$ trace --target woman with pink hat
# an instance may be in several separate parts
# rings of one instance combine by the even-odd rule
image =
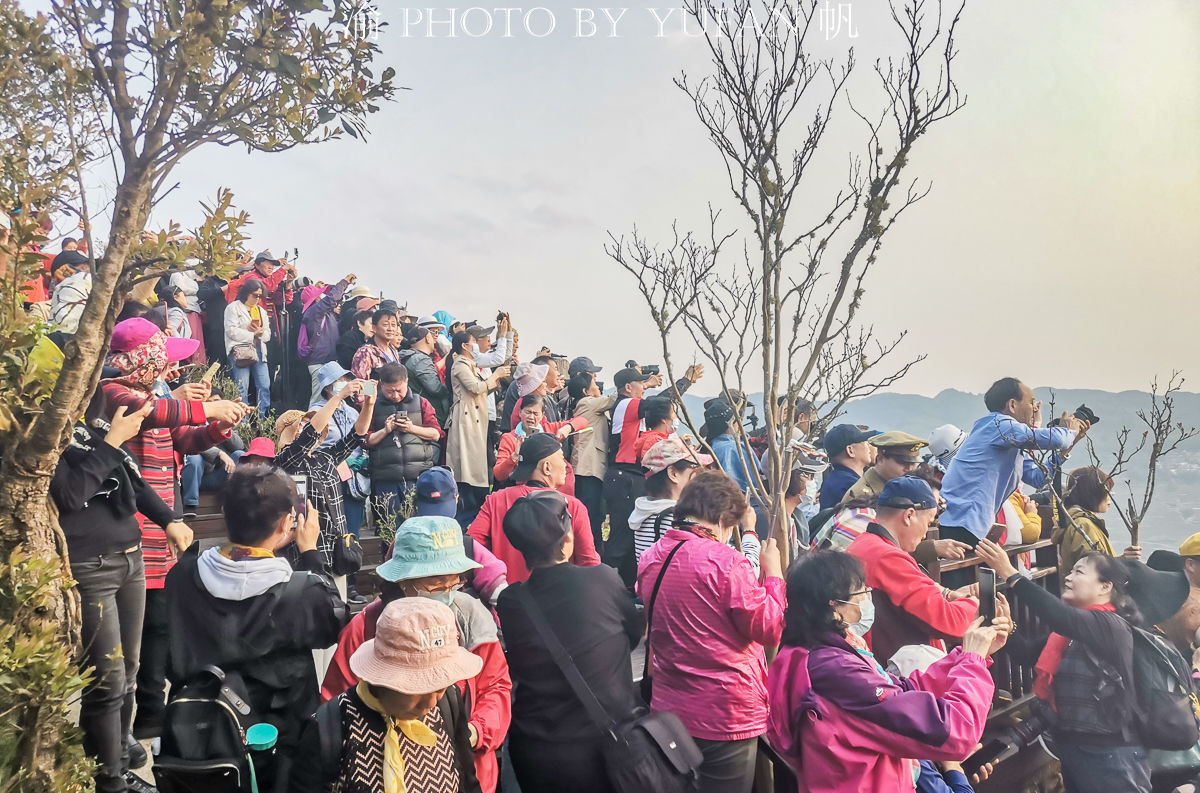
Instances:
[[[430,598],[412,597],[391,602],[380,614],[374,638],[367,640],[351,655],[350,667],[359,680],[358,685],[326,703],[304,724],[289,780],[292,793],[312,793],[334,789],[344,793],[403,793],[416,790],[452,793],[479,793],[480,786],[475,774],[467,714],[456,683],[479,674],[483,660],[459,645],[455,616],[449,607]],[[324,746],[341,746],[341,756],[331,765]]]
[[[122,321],[114,328],[107,363],[118,371],[118,377],[101,383],[110,418],[123,405],[128,413],[138,412],[150,400],[155,406],[144,419],[140,431],[124,445],[140,468],[143,478],[171,509],[175,509],[176,454],[197,454],[223,442],[248,411],[244,405],[226,400],[206,401],[172,399],[160,378],[170,365],[194,355],[199,345],[198,340],[167,337],[151,321],[138,317]],[[137,690],[137,716],[133,732],[140,737],[157,737],[165,703],[166,646],[165,601],[162,595],[165,578],[177,554],[193,542],[190,533],[170,538],[143,514],[138,513],[145,567],[147,598]]]

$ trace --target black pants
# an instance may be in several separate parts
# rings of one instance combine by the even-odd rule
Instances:
[[[515,775],[523,793],[612,793],[613,789],[607,775],[599,741],[552,742],[529,739],[516,732],[509,732],[509,750]]]
[[[167,601],[164,589],[147,589],[145,595],[145,613],[143,622],[140,664],[137,675],[137,714],[134,726],[135,737],[142,739],[157,737],[161,734],[161,727],[166,698],[166,678],[168,659]]]
[[[142,552],[138,550],[131,553],[116,553],[72,559],[72,574],[78,583],[82,609],[81,637],[84,649],[84,664],[95,668],[94,681],[82,692],[80,718],[85,752],[98,761],[95,780],[98,793],[126,791],[124,776],[129,764],[126,736],[130,730],[146,594]]]
[[[950,589],[957,589],[977,582],[978,578],[977,567],[946,572],[941,575],[941,585]],[[963,527],[941,526],[939,530],[940,539],[947,539],[956,540],[968,545],[973,550],[981,539]]]
[[[595,548],[599,550],[604,546],[602,530],[605,514],[605,504],[603,496],[604,481],[598,477],[586,476],[576,476],[575,483],[575,496],[587,507]]]
[[[458,512],[456,518],[464,529],[468,528],[477,516],[489,492],[489,488],[476,486],[460,482],[456,484],[459,492]]]
[[[622,580],[628,588],[633,588],[636,578],[636,560],[633,533],[628,521],[637,498],[645,494],[645,478],[642,474],[610,466],[605,478],[603,495],[608,507],[609,537],[604,545],[603,562],[617,569]]]
[[[704,757],[699,773],[700,777],[699,793],[749,793],[753,783],[758,741],[757,737],[732,741],[722,741],[695,739]]]

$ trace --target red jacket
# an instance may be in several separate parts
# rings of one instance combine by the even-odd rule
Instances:
[[[499,775],[496,753],[506,737],[511,721],[511,679],[503,650],[498,641],[480,643],[470,651],[483,659],[483,667],[476,677],[457,683],[469,708],[469,723],[475,726],[480,740],[473,754],[476,772],[483,793],[494,793],[497,787]],[[354,651],[367,640],[374,637],[377,621],[385,603],[378,599],[353,617],[340,634],[338,644],[321,687],[321,701],[332,699],[358,683],[358,678],[350,669],[349,660]]]
[[[536,489],[547,489],[543,486],[533,487],[524,484],[507,488],[491,493],[485,500],[478,515],[469,528],[468,533],[478,542],[482,543],[507,565],[507,580],[509,584],[526,581],[531,576],[522,554],[510,544],[503,530],[503,519],[508,510],[515,501]],[[576,498],[568,495],[567,500],[574,538],[574,548],[571,562],[579,566],[595,566],[601,562],[595,548],[587,508]]]
[[[156,398],[144,391],[136,390],[117,382],[102,383],[110,414],[123,404],[129,413],[141,408],[147,398],[155,399],[155,409],[143,420],[141,432],[124,445],[137,463],[144,479],[171,509],[175,508],[175,489],[178,473],[176,454],[198,454],[230,438],[230,432],[221,430],[207,420],[203,402]],[[137,516],[141,530],[147,589],[163,589],[166,575],[175,562],[168,549],[165,531],[144,515],[139,512]]]
[[[872,522],[863,533],[853,540],[847,551],[861,561],[866,571],[866,585],[872,589],[876,615],[873,629],[865,636],[880,664],[885,664],[900,647],[909,644],[931,644],[945,650],[940,640],[944,637],[961,638],[976,616],[977,601],[971,597],[949,602],[942,593],[942,588],[923,571],[913,557],[898,546],[885,528]]]
[[[502,435],[493,470],[493,475],[498,483],[509,479],[516,467],[513,457],[525,435],[518,437],[517,432],[513,431]],[[577,431],[584,429],[588,426],[587,418],[577,417],[568,421],[558,422],[549,422],[543,419],[541,425],[542,431],[553,434],[565,426],[570,425]],[[569,460],[567,465],[567,480],[558,490],[566,495],[575,496],[575,475]]]

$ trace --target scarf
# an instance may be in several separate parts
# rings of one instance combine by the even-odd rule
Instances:
[[[400,732],[419,746],[432,747],[437,743],[436,734],[420,720],[397,720],[385,713],[382,705],[373,694],[365,681],[360,681],[356,688],[356,692],[367,707],[383,716],[386,726],[383,765],[384,793],[405,793],[404,772],[405,767],[399,738]]]
[[[689,532],[701,538],[717,541],[718,539],[715,533],[708,527],[689,521],[676,521],[676,528]]]
[[[1057,710],[1053,690],[1053,681],[1066,650],[1072,640],[1060,634],[1052,632],[1035,666],[1036,676],[1033,688],[1036,696],[1051,705],[1052,709]],[[1115,612],[1115,607],[1111,604],[1098,604],[1087,607],[1087,610]]]
[[[252,546],[248,546],[232,543],[228,543],[222,547],[219,551],[221,555],[233,561],[241,561],[249,559],[266,558],[274,558],[275,554],[271,551],[264,548]]]
[[[115,353],[109,357],[109,364],[118,370],[121,380],[148,389],[167,368],[169,363],[164,336],[160,331],[143,344],[128,351]]]

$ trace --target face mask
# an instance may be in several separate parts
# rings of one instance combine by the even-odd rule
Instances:
[[[471,352],[473,355],[479,354],[480,350],[479,345],[473,342],[469,344]]]
[[[875,615],[875,611],[872,598],[868,597],[865,601],[856,604],[860,609],[860,616],[859,620],[849,626],[850,631],[860,637],[864,636],[872,627]]]
[[[336,396],[349,384],[343,381],[338,381],[333,384],[332,389],[332,394]]]
[[[444,604],[449,607],[453,605],[454,599],[455,591],[451,590],[435,592],[420,590],[416,590],[416,595],[420,597],[424,597]]]

